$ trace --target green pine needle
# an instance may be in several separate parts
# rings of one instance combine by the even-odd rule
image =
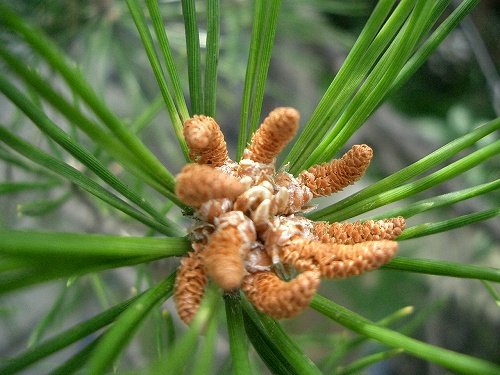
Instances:
[[[347,328],[357,333],[368,337],[394,348],[402,349],[406,352],[418,357],[438,364],[451,370],[466,374],[492,374],[490,375],[498,374],[500,370],[500,366],[483,360],[447,350],[439,347],[422,342],[386,328],[377,326],[372,322],[351,311],[350,311],[339,305],[315,294],[310,306],[314,309]]]
[[[316,366],[284,331],[280,325],[273,319],[265,315],[260,313],[245,299],[243,302],[243,314],[246,332],[254,348],[265,363],[274,373],[285,374],[321,374],[321,372]]]
[[[399,257],[395,257],[390,262],[383,266],[384,269],[390,269],[410,272],[453,277],[466,278],[482,280],[487,280],[496,282],[500,282],[500,269],[451,262],[427,259],[423,259]]]
[[[186,39],[186,44],[188,63],[189,88],[191,103],[191,112],[193,115],[198,114],[203,114],[204,107],[203,102],[203,93],[201,67],[201,60],[200,41],[197,20],[195,2],[194,0],[183,0],[181,1],[184,20]]]
[[[263,0],[257,0],[255,6],[255,12],[250,48],[245,79],[239,130],[236,160],[240,159],[252,135],[258,127],[264,95],[265,84],[268,71],[281,3],[281,0],[272,0],[270,3]]]
[[[452,230],[462,227],[471,225],[490,219],[500,216],[500,208],[493,208],[488,210],[473,213],[438,222],[428,223],[421,224],[407,228],[404,231],[398,239],[398,240],[402,240],[421,237]]]
[[[35,29],[26,23],[23,19],[16,15],[7,7],[0,4],[0,17],[4,22],[6,26],[21,34],[26,42],[30,44],[32,48],[42,55],[49,64],[57,71],[58,71],[72,90],[79,95],[101,120],[104,125],[108,127],[123,144],[126,147],[146,166],[155,177],[158,182],[166,184],[173,191],[174,179],[172,175],[158,160],[151,152],[123,123],[106,105],[86,81],[82,77],[79,71],[69,64],[62,53],[54,43],[40,30]]]
[[[27,191],[40,190],[48,190],[60,185],[60,182],[52,182],[4,182],[0,183],[0,195],[7,194],[18,193]]]
[[[225,293],[224,296],[227,323],[229,339],[233,370],[235,375],[242,375],[251,373],[250,363],[248,355],[248,345],[244,327],[240,294],[236,292],[234,293]]]
[[[28,349],[15,358],[9,359],[6,364],[0,366],[0,373],[7,375],[13,374],[28,367],[36,362],[57,352],[80,340],[85,338],[101,329],[111,323],[125,310],[141,297],[142,294],[136,296],[98,314],[87,320],[83,321],[64,331],[44,341],[39,344]]]
[[[39,149],[33,146],[28,142],[18,137],[0,125],[0,140],[2,141],[29,159],[47,168],[57,174],[67,179],[93,195],[121,211],[163,234],[171,236],[178,236],[183,235],[183,231],[174,222],[169,222],[164,219],[160,222],[149,217],[140,212],[118,197],[111,193],[76,169]]]
[[[214,118],[216,114],[217,84],[217,77],[220,43],[220,0],[207,0],[207,34],[206,47],[205,66],[204,89],[204,115]]]
[[[374,40],[385,19],[396,1],[392,0],[381,0],[376,6],[366,23],[361,33],[342,66],[317,106],[314,112],[283,163],[290,163],[290,173],[296,173],[303,169],[304,162],[317,146],[332,124],[328,119],[334,119],[338,116],[350,97],[370,68],[380,53],[383,46],[387,44],[398,23],[402,22],[401,18],[409,11],[409,1],[400,2],[394,13],[400,12],[399,17],[394,16],[394,21],[388,20],[388,22],[396,22],[392,26],[385,29],[389,34],[385,37],[378,37],[378,41]],[[371,53],[367,53],[368,49],[373,42]],[[362,64],[358,64],[361,60]]]
[[[169,298],[173,293],[175,277],[175,273],[173,273],[143,294],[122,313],[111,327],[106,332],[98,343],[93,351],[94,355],[90,358],[89,368],[86,374],[93,375],[98,375],[103,373],[110,367],[117,356],[122,352],[133,337],[132,333],[138,329],[141,324],[148,318],[152,310],[161,302]]]
[[[182,134],[183,123],[182,117],[188,115],[185,109],[185,105],[181,104],[178,111],[169,90],[167,82],[150,33],[142,10],[137,0],[127,0],[128,7],[133,18],[140,35],[151,65],[170,116],[174,130],[184,155],[186,161],[189,161],[189,152]],[[150,13],[152,17],[154,27],[162,48],[163,54],[170,72],[172,72],[172,68],[171,53],[169,53],[169,47],[161,18],[159,18],[159,12],[156,7],[150,5]],[[174,89],[176,89],[176,98],[179,99],[182,93],[178,84],[174,84]]]
[[[178,110],[181,122],[183,123],[189,116],[189,115],[180,80],[177,71],[174,59],[161,15],[158,1],[154,0],[146,0],[146,2],[154,28],[157,39],[158,39],[159,47],[162,53],[167,71],[173,87],[174,95]],[[172,113],[170,117],[174,117]]]

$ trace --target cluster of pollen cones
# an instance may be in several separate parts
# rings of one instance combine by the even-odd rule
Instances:
[[[405,219],[400,217],[383,220],[348,223],[313,222],[300,214],[313,208],[309,203],[313,197],[328,196],[352,184],[362,177],[372,158],[372,149],[365,145],[355,145],[339,159],[313,166],[294,177],[283,169],[275,171],[275,158],[295,135],[298,127],[299,112],[292,108],[278,108],[270,113],[253,136],[238,164],[229,158],[223,135],[218,124],[211,117],[195,116],[184,123],[184,134],[193,164],[189,164],[176,176],[176,194],[181,201],[195,209],[194,222],[190,230],[193,250],[182,260],[177,275],[174,295],[179,315],[185,323],[189,323],[197,313],[205,289],[210,279],[226,292],[242,289],[247,299],[260,311],[276,319],[291,318],[306,308],[317,289],[321,278],[343,278],[361,274],[377,268],[390,260],[397,251],[396,237],[405,229]]]

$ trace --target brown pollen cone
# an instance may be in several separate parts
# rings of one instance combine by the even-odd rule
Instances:
[[[319,259],[321,259],[323,253],[329,252],[329,245],[318,242],[312,239],[304,239],[296,235],[292,240],[288,241],[281,249],[280,259],[284,262],[290,264],[300,272],[319,269]]]
[[[205,269],[200,259],[196,258],[195,252],[190,252],[188,258],[183,258],[181,261],[181,266],[178,268],[174,292],[174,299],[176,303],[178,313],[181,319],[184,323],[189,324],[196,314],[199,308],[208,280]]]
[[[233,215],[234,211],[223,215],[226,222],[210,235],[208,243],[200,254],[203,259],[206,268],[209,275],[219,287],[226,291],[232,291],[240,288],[246,271],[243,259],[246,257],[255,239],[255,230],[252,225],[248,225],[249,219],[239,219],[244,215]]]
[[[398,246],[397,242],[388,240],[363,242],[349,245],[341,244],[328,244],[319,242],[309,239],[301,239],[299,238],[292,241],[282,248],[282,254],[281,259],[285,262],[290,264],[300,271],[319,269],[323,278],[344,278],[359,275],[365,272],[373,270],[388,262],[396,253]]]
[[[300,274],[292,280],[288,282],[282,280],[274,273],[270,271],[262,271],[246,276],[244,281],[243,290],[248,300],[260,311],[276,319],[291,318],[297,315],[307,308],[311,299],[316,291],[320,281],[320,273],[317,271],[307,271]]]
[[[405,219],[401,216],[382,220],[368,220],[362,223],[358,221],[354,223],[334,223],[330,224],[326,222],[315,222],[314,227],[315,233],[322,242],[344,244],[351,244],[369,241],[390,240],[396,239],[402,232],[405,228],[406,224]]]
[[[176,176],[176,185],[175,192],[178,198],[183,202],[193,207],[198,208],[205,202],[211,199],[217,199],[226,198],[233,200],[245,191],[246,187],[239,179],[218,170],[205,165],[189,164]]]
[[[260,163],[267,164],[272,163],[274,159],[284,148],[296,134],[300,117],[299,112],[293,108],[287,107],[281,107],[273,110],[260,126],[253,136],[250,144],[244,157]]]
[[[397,252],[398,245],[397,241],[384,240],[380,241],[372,241],[359,243],[351,245],[344,245],[340,244],[332,245],[332,251],[329,253],[323,253],[321,258],[319,259],[320,269],[323,277],[330,278],[344,278],[359,275],[377,268],[388,262]]]
[[[333,159],[332,161],[311,167],[306,171],[302,171],[299,175],[299,180],[305,185],[311,189],[314,197],[327,196],[333,193],[340,191],[344,188],[354,183],[362,177],[370,163],[373,153],[372,149],[366,145],[355,145],[339,159]]]
[[[213,118],[201,115],[195,115],[194,117],[187,120],[184,124],[183,134],[185,138],[188,147],[190,151],[189,156],[192,161],[201,164],[209,165],[213,167],[221,166],[224,162],[229,161],[226,143],[219,126]]]

